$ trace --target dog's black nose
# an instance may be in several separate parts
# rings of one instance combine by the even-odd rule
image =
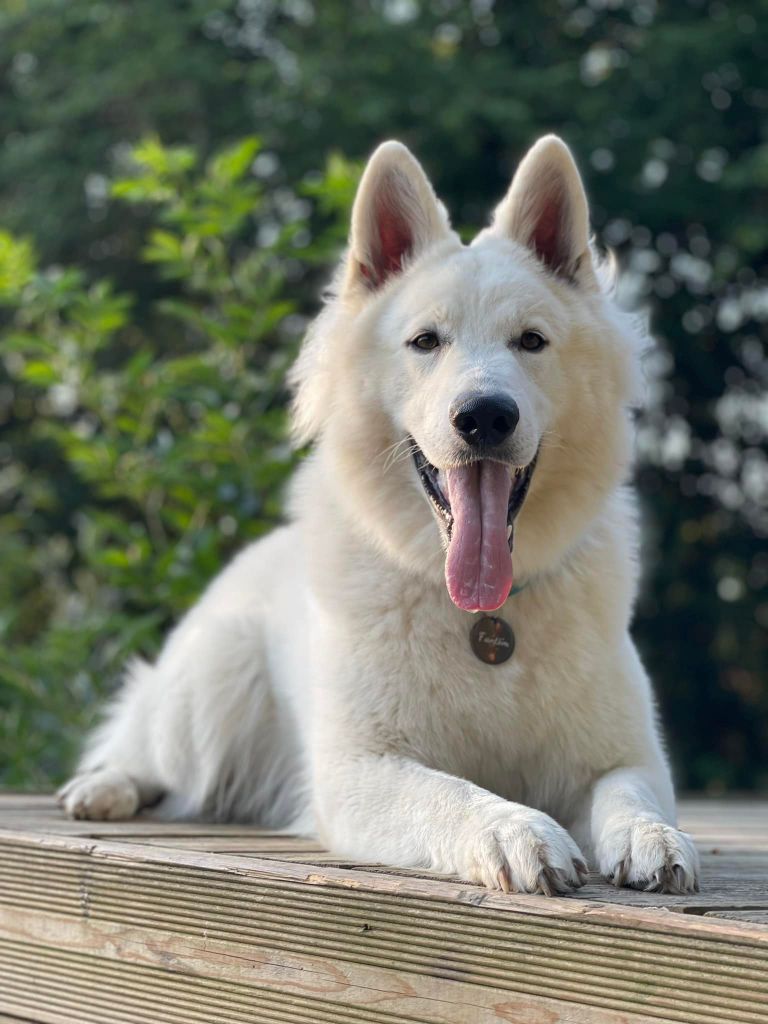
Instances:
[[[514,400],[506,396],[498,395],[465,395],[456,399],[450,410],[451,423],[466,443],[473,446],[495,446],[500,444],[514,431],[519,419],[519,409]]]

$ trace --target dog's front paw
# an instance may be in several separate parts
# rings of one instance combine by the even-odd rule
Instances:
[[[681,895],[698,891],[699,857],[691,837],[686,833],[663,823],[637,820],[608,830],[598,844],[598,856],[601,873],[614,885],[642,889],[646,891]]]
[[[583,885],[588,874],[586,865],[579,849],[568,833],[550,817],[543,813],[534,811],[520,813],[512,811],[479,831],[473,838],[464,873],[469,880],[480,882],[492,889],[502,889],[507,892],[538,893],[550,896],[566,893]]]
[[[76,819],[111,820],[130,818],[137,812],[139,805],[139,794],[137,785],[124,772],[114,769],[100,769],[76,775],[57,792],[57,801],[68,816]]]

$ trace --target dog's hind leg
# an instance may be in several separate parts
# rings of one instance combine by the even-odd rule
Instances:
[[[164,816],[251,820],[279,827],[302,816],[305,801],[301,755],[288,708],[280,705],[270,683],[260,615],[229,608],[225,614],[210,612],[204,601],[173,631],[155,667],[139,661],[129,670],[125,684],[102,725],[92,736],[75,776],[60,792],[59,799],[67,815],[80,818],[111,819],[130,817],[142,807],[165,797],[158,809]]]
[[[92,736],[75,775],[59,791],[56,798],[70,817],[102,820],[130,818],[144,806],[154,803],[164,794],[157,771],[153,764],[148,726],[152,710],[150,706],[156,681],[156,669],[141,660],[136,660],[128,669],[122,689],[110,708],[107,718]]]
[[[308,800],[303,755],[296,719],[303,702],[293,692],[289,680],[301,677],[307,659],[301,640],[306,633],[300,581],[296,571],[296,537],[287,527],[245,549],[217,578],[169,636],[155,665],[135,661],[105,720],[90,739],[75,776],[60,792],[60,802],[71,817],[122,818],[159,799],[158,813],[173,817],[199,816],[259,821],[272,827],[307,821]],[[278,584],[290,599],[289,605],[279,599]]]
[[[158,665],[166,695],[154,723],[154,758],[168,798],[161,810],[173,816],[201,815],[217,820],[257,821],[276,828],[301,815],[307,789],[303,781],[303,760],[291,710],[285,697],[274,684],[264,641],[268,612],[261,608],[219,610],[213,615],[203,604],[172,638]]]

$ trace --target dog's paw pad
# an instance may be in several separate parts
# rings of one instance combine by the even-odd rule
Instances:
[[[508,820],[498,821],[478,834],[467,867],[462,873],[471,880],[480,882],[492,889],[500,889],[506,892],[537,893],[549,896],[563,895],[583,885],[587,877],[587,869],[579,850],[567,832],[545,814],[532,814],[521,817],[512,813]]]
[[[650,892],[680,895],[698,892],[699,857],[690,836],[671,826],[654,822],[639,821],[610,831],[599,845],[601,871],[608,880],[617,887],[628,887]]]
[[[111,769],[101,769],[95,771],[76,775],[57,792],[57,800],[67,816],[76,819],[101,820],[118,820],[132,817],[138,811],[139,801],[138,788],[128,775],[120,771]]]

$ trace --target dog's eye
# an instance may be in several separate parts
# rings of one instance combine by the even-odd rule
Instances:
[[[533,330],[528,330],[523,332],[519,340],[519,344],[522,349],[529,352],[537,352],[542,350],[548,344],[547,340],[540,332]]]
[[[440,346],[440,341],[438,337],[434,332],[428,331],[424,331],[416,335],[409,343],[413,347],[421,351],[430,351],[435,349]]]

